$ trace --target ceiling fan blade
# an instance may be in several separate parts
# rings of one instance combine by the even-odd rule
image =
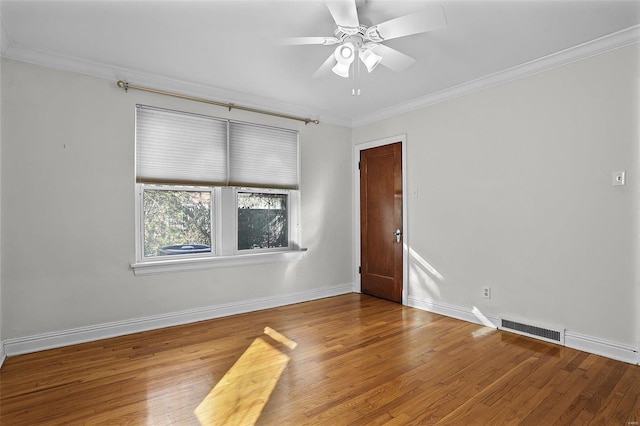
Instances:
[[[389,47],[381,44],[376,44],[371,48],[374,53],[382,57],[381,64],[386,67],[396,72],[403,71],[414,63],[415,59],[407,55]]]
[[[312,78],[317,78],[328,72],[336,65],[337,61],[335,58],[334,54],[332,53],[316,71],[312,76]]]
[[[447,23],[443,8],[439,5],[435,4],[430,4],[427,8],[414,13],[399,17],[382,23],[375,26],[379,35],[383,40],[387,40],[406,36],[419,33],[431,31],[446,27]]]
[[[342,1],[328,1],[326,4],[334,20],[338,26],[342,27],[359,28],[359,22],[355,0],[344,0]]]
[[[294,37],[281,40],[281,44],[288,45],[332,45],[336,44],[340,42],[340,40],[334,37]]]

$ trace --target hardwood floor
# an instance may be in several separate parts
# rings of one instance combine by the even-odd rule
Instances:
[[[263,311],[7,358],[0,372],[0,425],[74,424],[137,425],[263,424],[268,425],[420,424],[491,425],[514,424],[543,425],[560,424],[637,425],[640,420],[640,367],[418,310],[363,295],[352,294]]]

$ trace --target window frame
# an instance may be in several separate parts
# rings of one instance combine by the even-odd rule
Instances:
[[[286,260],[296,260],[304,256],[306,249],[300,247],[300,144],[299,131],[254,123],[236,121],[212,116],[204,116],[187,112],[136,104],[135,178],[135,262],[130,265],[136,275],[231,266],[238,266]],[[143,181],[138,178],[138,112],[147,109],[189,116],[192,115],[226,122],[226,147],[227,175],[226,182],[199,182],[189,183],[190,179],[164,182],[162,178]],[[163,190],[211,191],[211,251],[206,253],[151,256],[144,256],[144,189]],[[270,184],[259,179],[252,184],[242,184],[230,182],[231,127],[236,124],[242,127],[271,129],[295,133],[295,167],[296,181],[281,187],[277,180]],[[287,194],[288,247],[238,250],[238,211],[237,192],[246,192]],[[259,135],[256,140],[260,141]]]
[[[306,254],[307,248],[300,248],[300,191],[289,189],[206,186],[167,185],[136,183],[136,262],[130,265],[136,275],[142,275],[181,271],[208,269],[222,267],[254,265],[285,261],[298,260]],[[204,192],[212,192],[211,222],[212,241],[211,252],[160,256],[144,256],[144,190],[166,190]],[[241,192],[287,194],[288,247],[238,250],[237,195]]]

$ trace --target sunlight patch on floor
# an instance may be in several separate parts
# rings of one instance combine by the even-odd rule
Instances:
[[[294,349],[298,344],[269,327],[265,327],[264,333],[267,337],[256,338],[248,348],[222,378],[195,410],[195,414],[201,425],[252,425],[256,423],[262,411],[288,362],[290,357],[275,346],[284,345],[290,349]],[[268,342],[273,338],[275,345]]]
[[[289,339],[285,336],[269,327],[265,327],[264,333],[270,337],[274,340],[283,344],[292,350],[296,348],[297,343]]]
[[[478,308],[474,306],[472,310],[473,315],[479,320],[481,324],[487,328],[481,328],[473,332],[472,334],[474,338],[478,338],[483,337],[496,331],[497,327],[494,323],[483,314]]]

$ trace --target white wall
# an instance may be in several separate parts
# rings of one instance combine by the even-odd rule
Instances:
[[[2,219],[2,199],[1,195],[2,179],[2,127],[3,129],[2,123],[3,119],[2,112],[2,102],[0,102],[0,368],[5,360],[3,324],[2,293],[2,244],[1,233],[2,225],[1,227]],[[3,71],[2,73],[3,66],[0,60],[0,82],[1,82]],[[2,86],[0,83],[0,101],[2,98]]]
[[[351,246],[350,129],[327,125],[310,125],[282,119],[236,111],[135,91],[127,93],[116,87],[115,82],[3,59],[2,90],[3,123],[2,158],[2,279],[4,338],[11,339],[156,315],[299,293],[307,293],[352,283]],[[307,256],[298,261],[243,267],[136,277],[128,266],[135,261],[134,236],[134,113],[136,102],[145,104],[298,129],[301,142],[302,245],[308,247]]]
[[[285,120],[223,109],[135,91],[124,93],[114,82],[2,59],[2,139],[0,163],[1,270],[0,337],[9,340],[59,331],[181,311],[332,288],[352,283],[352,144],[406,133],[408,142],[407,191],[418,190],[418,198],[408,198],[408,238],[411,248],[409,295],[414,302],[429,302],[552,326],[566,327],[568,331],[636,348],[640,339],[640,314],[638,144],[639,53],[636,45],[352,130],[330,125],[308,126]],[[306,257],[298,262],[136,277],[128,267],[134,260],[134,105],[140,103],[299,129],[301,136],[303,245],[310,249]],[[611,170],[627,169],[627,187],[611,187]],[[492,286],[493,299],[482,299],[481,287]]]
[[[638,272],[638,203],[639,49],[638,44],[439,104],[354,129],[352,140],[354,144],[406,133],[408,146],[408,191],[418,190],[418,198],[408,198],[408,240],[413,253],[409,268],[409,298],[428,307],[430,302],[467,311],[477,308],[482,313],[554,327],[565,327],[568,333],[593,337],[601,342],[612,342],[637,351],[640,334],[640,276]],[[612,187],[612,170],[627,169],[627,187]],[[482,299],[482,286],[491,286],[492,299]]]

